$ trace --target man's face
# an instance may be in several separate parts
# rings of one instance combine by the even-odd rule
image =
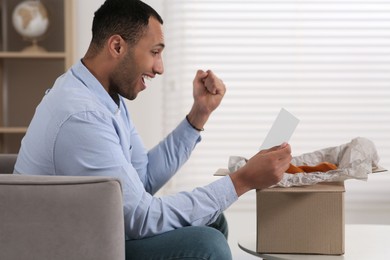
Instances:
[[[149,20],[149,24],[143,36],[133,48],[127,50],[127,51],[112,73],[110,79],[110,90],[115,92],[128,99],[132,100],[136,98],[139,92],[146,88],[145,79],[154,78],[156,74],[163,74],[163,69],[162,52],[164,48],[164,38],[161,24],[156,19],[152,17]]]

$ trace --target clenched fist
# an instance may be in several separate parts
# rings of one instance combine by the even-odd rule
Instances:
[[[220,104],[226,91],[226,87],[222,80],[215,75],[211,70],[204,71],[198,70],[193,81],[193,93],[194,103],[190,112],[188,115],[188,119],[191,123],[193,125],[201,130],[208,119],[210,115]]]

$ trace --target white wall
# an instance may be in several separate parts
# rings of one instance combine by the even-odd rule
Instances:
[[[149,83],[147,89],[138,95],[137,99],[127,103],[129,111],[144,142],[146,147],[150,148],[162,139],[162,86],[162,76],[158,76]],[[75,59],[79,59],[83,56],[89,45],[92,34],[91,33],[92,22],[94,13],[104,2],[104,0],[79,0],[75,2],[75,39]],[[151,6],[162,15],[163,4],[161,0],[145,0],[144,2]]]

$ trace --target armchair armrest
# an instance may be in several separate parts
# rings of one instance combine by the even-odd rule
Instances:
[[[124,220],[121,187],[119,180],[102,177],[76,177],[54,176],[32,176],[8,174],[0,174],[0,259],[58,259],[91,259],[96,260],[117,259],[123,260],[125,256],[124,241]]]

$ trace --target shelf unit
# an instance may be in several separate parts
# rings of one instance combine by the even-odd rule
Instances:
[[[45,48],[46,52],[31,52],[23,51],[23,49],[31,44],[31,42],[26,41],[17,33],[12,24],[12,13],[15,8],[22,0],[0,0],[0,109],[0,153],[18,153],[21,141],[33,116],[36,107],[39,103],[47,89],[51,87],[58,76],[64,73],[73,64],[73,12],[74,0],[41,0],[41,2],[46,8],[48,12],[50,25],[44,36],[38,41],[38,45]]]

